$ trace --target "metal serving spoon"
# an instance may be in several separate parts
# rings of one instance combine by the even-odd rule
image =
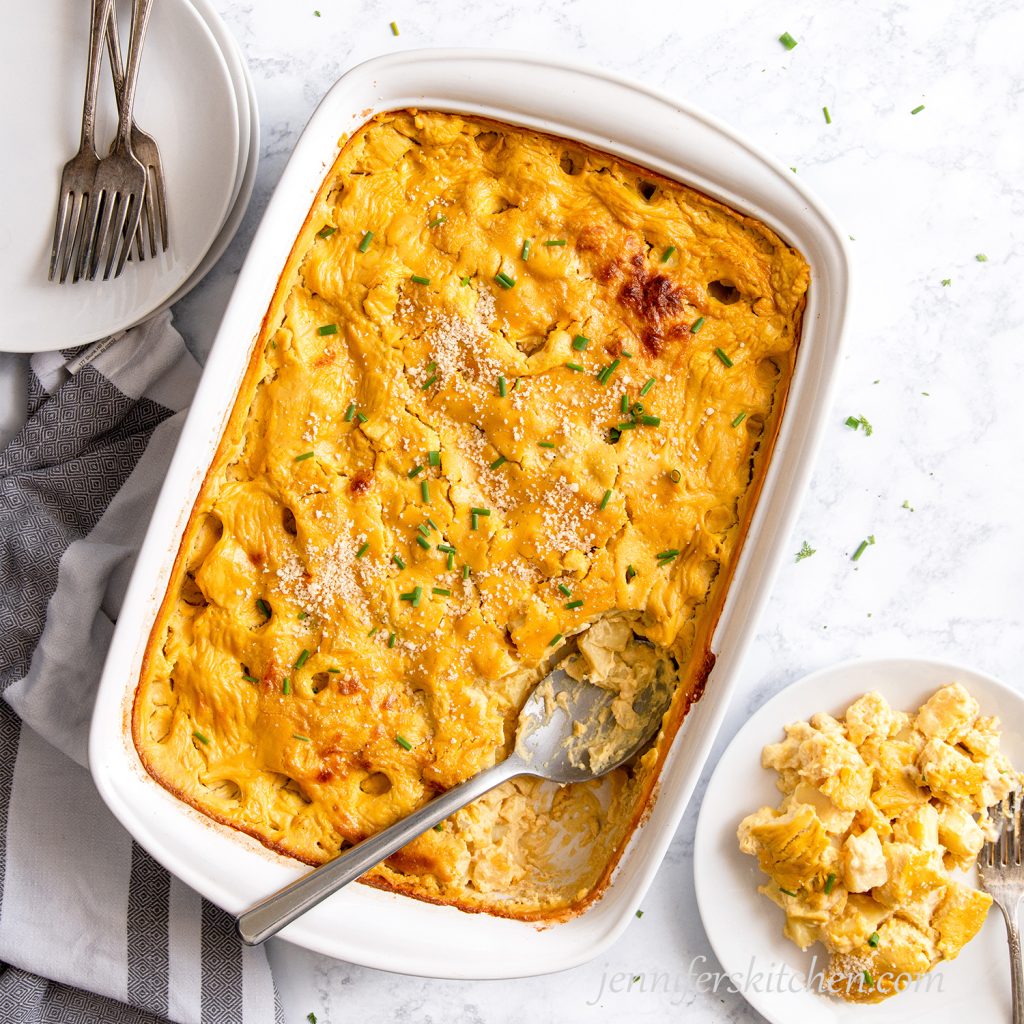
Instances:
[[[416,837],[503,782],[516,776],[529,775],[564,784],[598,778],[632,758],[655,736],[671,700],[672,688],[655,682],[639,693],[632,705],[637,720],[635,729],[620,727],[611,711],[616,694],[589,683],[576,681],[557,668],[535,687],[520,713],[515,750],[509,757],[441,794],[404,819],[347,850],[243,913],[237,920],[238,934],[249,945],[260,944],[317,904],[399,850]]]

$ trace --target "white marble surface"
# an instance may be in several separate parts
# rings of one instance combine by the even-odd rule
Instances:
[[[799,563],[787,558],[743,669],[739,690],[711,763],[750,710],[806,671],[852,656],[920,653],[968,662],[1024,688],[1019,668],[1024,607],[1024,475],[1021,471],[1024,412],[1024,303],[1024,134],[1022,124],[1024,8],[1014,0],[821,2],[806,4],[751,0],[705,6],[662,0],[630,5],[602,0],[530,0],[502,5],[390,0],[217,0],[255,75],[264,141],[253,204],[235,242],[201,286],[175,308],[178,325],[198,355],[207,351],[258,219],[299,132],[321,95],[343,71],[370,56],[421,46],[491,46],[531,49],[582,59],[665,89],[720,117],[781,158],[822,196],[855,241],[856,299],[835,407],[790,551],[807,539],[817,554]],[[468,1024],[558,1020],[566,1024],[623,1015],[639,1020],[686,1019],[747,1022],[761,1019],[736,994],[701,995],[688,972],[693,959],[711,955],[692,896],[692,839],[702,784],[637,919],[615,947],[593,964],[559,975],[509,982],[447,982],[402,977],[330,961],[277,942],[272,953],[290,1024],[315,1011],[321,1021],[386,1020]],[[843,426],[847,415],[865,415],[875,429],[871,437]],[[849,555],[868,533],[878,540],[855,565]],[[617,973],[640,982],[610,993],[607,982]],[[790,53],[776,39],[786,29],[800,41]]]

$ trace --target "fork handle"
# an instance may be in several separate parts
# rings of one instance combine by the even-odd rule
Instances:
[[[1007,906],[999,903],[1005,922],[1011,962],[1011,990],[1012,1024],[1024,1024],[1024,965],[1022,965],[1022,956],[1021,939],[1018,924],[1018,915],[1020,903],[1020,899]]]
[[[118,144],[130,153],[130,133],[132,118],[132,111],[138,70],[140,64],[142,47],[153,0],[133,0],[131,30],[127,61],[121,92],[119,106]]]
[[[106,34],[107,51],[110,62],[117,107],[120,109],[124,83],[124,72],[116,14],[116,7],[112,6],[110,16],[107,21]]]
[[[93,0],[90,34],[90,44],[81,129],[81,149],[90,148],[95,154],[95,121],[96,99],[101,66],[103,41],[105,27],[110,18],[113,0]]]

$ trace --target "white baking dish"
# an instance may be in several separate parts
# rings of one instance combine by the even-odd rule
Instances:
[[[90,757],[95,782],[110,808],[140,844],[172,872],[229,913],[239,912],[308,869],[274,853],[237,831],[215,824],[166,791],[144,771],[126,727],[144,650],[192,505],[221,435],[283,265],[343,137],[379,111],[408,107],[475,113],[577,140],[683,181],[765,221],[806,256],[812,277],[796,371],[773,459],[712,646],[718,658],[703,698],[690,712],[667,758],[651,814],[633,836],[604,897],[574,920],[546,928],[430,904],[359,885],[351,886],[285,929],[282,936],[311,950],[368,966],[422,975],[461,978],[503,978],[558,971],[596,957],[624,931],[661,862],[701,771],[729,700],[742,656],[790,533],[828,404],[848,302],[849,271],[843,234],[793,174],[713,120],[668,97],[612,75],[536,56],[481,51],[429,50],[378,58],[349,71],[326,95],[300,138],[258,230],[227,309],[137,563],[110,650],[92,722]]]

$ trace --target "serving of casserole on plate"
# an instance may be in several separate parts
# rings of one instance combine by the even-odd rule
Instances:
[[[260,230],[220,333],[132,584],[139,612],[120,622],[93,727],[93,768],[102,792],[141,843],[188,881],[232,912],[506,755],[525,693],[558,660],[576,650],[591,677],[626,702],[653,677],[676,693],[652,749],[597,783],[564,787],[518,778],[476,802],[366,876],[371,884],[336,896],[283,933],[317,950],[392,969],[486,977],[558,969],[593,955],[625,926],[681,813],[727,699],[730,677],[776,558],[770,541],[786,528],[826,396],[845,304],[845,261],[835,232],[784,175],[715,125],[618,80],[513,56],[407,54],[352,71],[326,99],[301,140]],[[705,153],[687,169],[629,138],[598,134],[558,109],[584,88],[608,95],[597,123],[627,108],[687,124]],[[546,105],[544,118],[490,102],[485,80],[511,65],[530,66],[536,80],[525,100]],[[401,919],[444,929],[450,955],[414,947],[387,926]],[[747,198],[700,171],[704,160],[746,178]],[[330,910],[344,903],[349,936],[339,935]],[[183,858],[184,829],[205,855]],[[539,932],[524,921],[563,922]]]

